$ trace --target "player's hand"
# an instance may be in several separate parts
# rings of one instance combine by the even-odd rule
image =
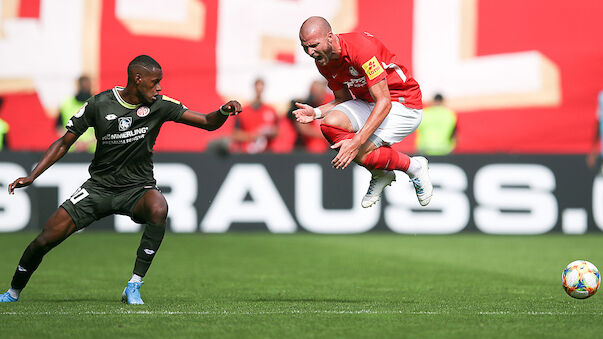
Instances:
[[[312,106],[305,104],[296,102],[295,104],[298,109],[297,109],[292,112],[293,114],[296,118],[297,122],[304,123],[309,123],[315,120],[315,114],[314,109]]]
[[[19,188],[29,186],[34,181],[32,178],[28,177],[22,177],[17,179],[12,183],[8,186],[8,193],[10,194],[14,194],[14,192],[15,188]]]
[[[344,169],[355,159],[358,154],[361,144],[356,138],[352,138],[339,141],[330,147],[333,149],[339,148],[339,151],[335,158],[331,161],[334,168],[339,169]]]
[[[221,106],[221,110],[225,112],[228,112],[230,116],[233,116],[239,114],[242,110],[242,106],[239,102],[235,100],[232,100]]]

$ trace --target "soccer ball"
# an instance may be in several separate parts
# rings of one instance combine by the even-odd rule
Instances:
[[[567,265],[562,274],[562,284],[564,289],[569,296],[579,299],[585,299],[595,294],[599,287],[601,280],[600,274],[597,268],[590,262],[583,260],[576,260]]]

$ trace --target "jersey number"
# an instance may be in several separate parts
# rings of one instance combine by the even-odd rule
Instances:
[[[78,203],[78,202],[82,200],[89,195],[89,194],[86,189],[79,187],[70,198],[70,200],[74,205]]]

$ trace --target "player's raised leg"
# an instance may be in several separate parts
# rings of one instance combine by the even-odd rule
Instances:
[[[41,233],[31,242],[25,250],[20,260],[12,279],[10,289],[0,297],[0,302],[13,302],[18,300],[22,290],[27,284],[30,278],[41,262],[45,254],[64,240],[76,231],[76,226],[71,217],[62,207],[59,207],[49,219]]]
[[[416,157],[412,157],[411,160],[413,162],[415,161],[420,164],[420,168],[416,172],[414,175],[410,176],[410,182],[412,182],[419,202],[422,206],[426,206],[430,203],[433,192],[433,186],[429,174],[428,160],[424,157],[418,156]]]
[[[420,204],[425,207],[430,201],[433,189],[428,173],[427,160],[422,157],[410,157],[404,153],[398,152],[387,146],[381,146],[382,141],[374,137],[361,147],[355,162],[371,171],[372,176],[367,192],[362,200],[362,207],[370,207],[380,200],[383,190],[395,180],[394,170],[401,170],[408,174],[413,184]],[[355,114],[352,103],[340,105],[347,113],[335,109],[329,112],[321,124],[321,132],[332,145],[342,140],[352,138],[356,129],[348,117]],[[415,128],[411,127],[409,133]]]
[[[433,193],[433,189],[428,170],[428,162],[426,158],[422,157],[410,157],[404,153],[398,152],[387,146],[382,146],[371,151],[363,157],[359,158],[363,166],[370,170],[373,175],[371,182],[376,187],[372,193],[369,185],[369,191],[363,200],[363,207],[368,207],[380,199],[373,196],[376,194],[381,194],[382,190],[395,179],[395,175],[392,179],[385,174],[380,174],[384,171],[400,170],[407,173],[414,187],[420,205],[425,206],[429,204]],[[365,198],[368,205],[364,205]]]
[[[122,301],[128,304],[144,304],[140,294],[140,288],[143,283],[142,279],[146,274],[162,242],[165,232],[165,227],[168,209],[167,203],[163,195],[158,190],[152,189],[147,191],[137,203],[133,212],[133,219],[139,221],[146,223],[144,231],[139,246],[132,276],[122,294]]]
[[[374,169],[370,170],[371,174],[371,179],[369,183],[369,187],[366,193],[363,197],[361,204],[362,207],[367,208],[373,205],[380,200],[382,193],[387,186],[391,185],[392,182],[396,180],[395,172],[387,170]]]

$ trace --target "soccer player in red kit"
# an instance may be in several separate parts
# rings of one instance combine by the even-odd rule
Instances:
[[[254,83],[255,97],[253,101],[242,108],[245,114],[236,116],[235,121],[235,127],[231,138],[233,142],[231,151],[251,154],[264,152],[272,149],[275,138],[278,133],[278,117],[275,109],[263,101],[263,95],[265,84],[263,79],[257,78]]]
[[[420,204],[425,207],[431,200],[433,189],[428,171],[428,160],[423,157],[412,157],[394,150],[390,146],[400,141],[411,133],[419,126],[422,116],[421,92],[418,84],[390,51],[377,39],[369,33],[356,33],[334,34],[329,23],[324,18],[315,16],[307,19],[301,26],[299,35],[302,47],[307,54],[314,58],[319,71],[326,79],[335,96],[333,101],[315,108],[305,104],[296,103],[298,109],[293,112],[298,122],[307,123],[322,118],[321,130],[326,139],[332,144],[331,148],[340,150],[332,162],[335,168],[344,169],[353,161],[371,171],[372,177],[368,190],[362,201],[362,207],[370,207],[378,201],[384,189],[395,180],[394,170],[401,170],[407,173],[413,184]]]

